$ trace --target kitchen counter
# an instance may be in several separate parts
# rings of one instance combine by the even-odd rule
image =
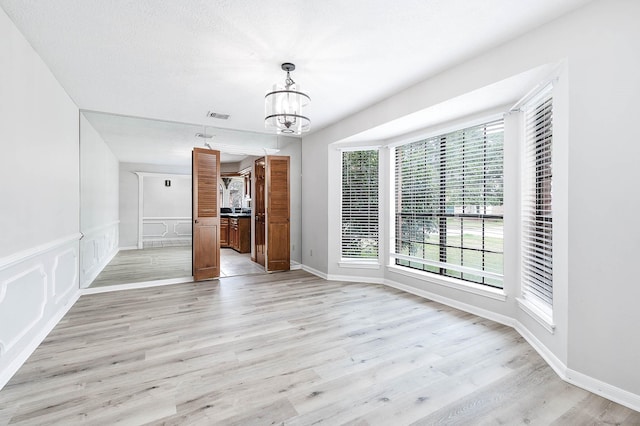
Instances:
[[[249,213],[221,213],[220,216],[222,218],[226,217],[229,218],[234,218],[251,217],[251,214]]]

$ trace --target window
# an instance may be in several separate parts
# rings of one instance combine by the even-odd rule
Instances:
[[[242,204],[244,192],[244,178],[233,178],[228,185],[229,197],[229,203],[228,203],[230,207],[238,208],[242,207]]]
[[[552,255],[552,100],[551,85],[524,106],[525,119],[525,141],[523,153],[523,163],[521,213],[521,242],[522,262],[521,266],[523,297],[540,305],[547,310],[551,309],[553,296],[552,291],[553,262]]]
[[[395,221],[396,231],[395,264],[495,287],[502,288],[503,256],[503,142],[504,124],[502,119],[396,147],[395,156]]]
[[[363,259],[378,258],[378,225],[379,221],[378,214],[379,210],[378,205],[378,150],[342,151],[342,193],[341,220],[342,232],[341,255],[343,259]]]

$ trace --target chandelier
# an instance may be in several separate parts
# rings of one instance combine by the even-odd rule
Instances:
[[[280,68],[287,73],[284,86],[274,85],[273,90],[265,95],[265,126],[267,129],[276,130],[278,134],[300,134],[310,129],[310,121],[308,117],[303,114],[303,108],[307,106],[310,101],[310,97],[299,90],[299,86],[291,79],[290,72],[295,70],[295,65],[291,63],[283,63]]]

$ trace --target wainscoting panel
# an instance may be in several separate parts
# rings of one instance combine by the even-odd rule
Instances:
[[[142,242],[144,248],[165,246],[170,245],[187,245],[191,244],[192,234],[192,225],[190,217],[143,217],[142,230]]]
[[[81,252],[80,261],[80,288],[87,288],[96,277],[113,258],[118,253],[119,233],[119,220],[111,223],[86,231],[80,242],[80,248]]]
[[[0,389],[4,385],[41,342],[60,319],[79,297],[78,266],[79,262],[79,245],[80,233],[70,236],[0,259]]]

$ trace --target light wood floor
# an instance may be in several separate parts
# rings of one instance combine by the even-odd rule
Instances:
[[[166,246],[168,247],[148,248],[137,250],[121,250],[89,286],[93,288],[129,283],[135,283],[175,278],[192,277],[192,255],[191,246]],[[264,273],[264,268],[250,260],[250,254],[240,254],[229,248],[222,248],[220,263],[222,277],[261,273]]]
[[[202,283],[190,283],[82,296],[0,394],[0,424],[139,424],[308,425],[318,423],[330,425],[533,424],[549,425],[640,424],[640,414],[563,382],[512,328],[380,285],[328,282],[301,271],[228,278]]]

